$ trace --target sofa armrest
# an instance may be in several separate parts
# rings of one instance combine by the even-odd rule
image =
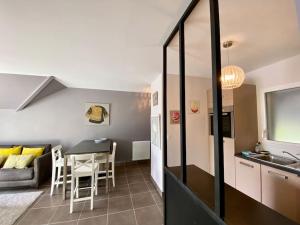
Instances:
[[[36,187],[38,187],[41,183],[46,181],[49,179],[50,179],[52,168],[52,157],[51,152],[47,152],[49,153],[44,154],[41,156],[34,159],[34,176],[36,180]]]

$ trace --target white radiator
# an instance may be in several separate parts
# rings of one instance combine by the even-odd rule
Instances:
[[[132,144],[132,159],[133,161],[138,160],[143,160],[150,159],[150,141],[133,141]]]

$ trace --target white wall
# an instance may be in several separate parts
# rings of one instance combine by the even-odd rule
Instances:
[[[151,175],[154,180],[162,192],[163,190],[163,152],[162,148],[163,144],[162,141],[163,136],[162,135],[162,122],[161,123],[161,147],[158,147],[152,144],[151,145]],[[162,75],[160,75],[152,82],[151,87],[151,117],[160,115],[162,121]],[[153,107],[153,102],[152,95],[154,92],[158,92],[158,105],[154,106]]]
[[[295,144],[280,142],[269,141],[265,139],[263,133],[266,128],[265,111],[265,106],[264,93],[266,92],[294,87],[300,87],[300,55],[295,56],[264,67],[258,69],[247,74],[247,78],[248,78],[250,82],[256,84],[257,88],[258,115],[258,126],[259,138],[262,142],[265,149],[275,154],[281,155],[283,150],[286,150],[296,154],[296,153],[300,153],[300,144]]]
[[[186,76],[186,108],[188,109],[190,100],[200,100],[200,114],[194,114],[186,113],[186,131],[187,153],[187,164],[193,164],[209,172],[209,157],[208,134],[208,121],[207,98],[207,90],[211,88],[211,79]],[[179,76],[175,75],[168,75],[168,120],[167,124],[168,142],[168,166],[176,166],[180,165],[180,143],[179,136],[180,138],[179,124],[170,124],[170,119],[169,110],[179,110]]]

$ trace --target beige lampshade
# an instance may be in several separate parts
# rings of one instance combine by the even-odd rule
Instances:
[[[242,68],[239,67],[234,65],[230,65],[223,68],[222,67],[221,73],[221,77],[222,89],[232,89],[240,87],[243,83],[245,79],[245,74]]]

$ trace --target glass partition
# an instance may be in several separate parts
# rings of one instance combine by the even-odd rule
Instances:
[[[179,82],[179,45],[178,32],[170,43],[167,49],[167,109],[167,113],[166,117],[167,121],[167,156],[168,154],[167,161],[167,166],[172,168],[176,168],[176,172],[172,170],[177,177],[180,178],[180,171],[179,167],[181,167],[180,139],[180,105]]]

